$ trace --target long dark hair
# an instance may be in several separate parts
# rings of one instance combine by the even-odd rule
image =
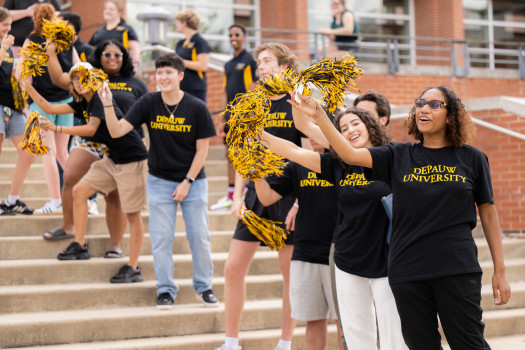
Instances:
[[[116,40],[109,39],[102,42],[96,47],[94,54],[91,60],[91,64],[96,68],[103,69],[101,64],[101,60],[102,54],[107,46],[112,45],[117,46],[123,54],[122,59],[122,66],[119,72],[120,76],[126,78],[134,76],[134,68],[129,53],[122,44],[122,43]]]
[[[336,129],[341,133],[340,121],[342,117],[348,114],[353,114],[358,116],[361,121],[365,124],[368,132],[370,141],[374,147],[387,145],[391,142],[391,138],[384,125],[382,125],[376,117],[369,112],[365,110],[353,107],[336,114],[333,119],[333,123]],[[344,162],[331,146],[330,151],[334,158],[339,161],[344,168],[350,168],[351,166]]]
[[[466,110],[464,105],[461,100],[451,88],[447,86],[439,86],[435,87],[430,87],[424,90],[419,96],[420,99],[428,90],[436,89],[442,92],[445,97],[446,108],[447,112],[446,117],[447,118],[445,138],[449,147],[460,147],[473,138],[475,134],[475,126],[470,116]],[[424,136],[417,127],[416,118],[416,108],[413,106],[405,123],[405,125],[408,129],[408,134],[413,135],[415,139],[421,142],[424,142]]]

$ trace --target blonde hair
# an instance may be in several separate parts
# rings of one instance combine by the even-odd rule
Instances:
[[[42,28],[44,19],[51,21],[55,18],[55,9],[52,4],[43,3],[45,4],[40,4],[35,7],[33,19],[34,23],[34,30],[30,34],[37,35],[42,35]]]
[[[278,43],[266,43],[257,47],[254,54],[256,60],[260,53],[267,50],[273,53],[276,57],[279,65],[286,64],[291,70],[297,71],[298,67],[298,60],[297,58],[288,47],[282,44]]]
[[[176,20],[186,23],[187,26],[192,29],[197,30],[199,26],[200,22],[200,17],[194,10],[188,9],[180,11],[176,14]]]
[[[11,16],[9,12],[6,8],[2,7],[0,7],[0,22],[2,22],[9,18],[11,18]]]

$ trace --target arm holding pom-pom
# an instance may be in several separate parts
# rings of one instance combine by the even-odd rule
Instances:
[[[337,130],[319,104],[314,100],[311,102],[309,98],[295,92],[291,92],[292,99],[287,101],[296,109],[310,116],[318,125],[330,144],[341,158],[348,164],[353,165],[363,166],[368,168],[372,168],[372,158],[369,150],[365,148],[357,149],[353,148],[346,138]],[[302,101],[301,105],[295,101],[294,98],[297,94]],[[308,104],[304,102],[310,101]]]
[[[123,118],[119,120],[116,116],[113,103],[112,93],[107,84],[108,83],[104,83],[101,89],[99,89],[98,93],[104,107],[104,111],[106,119],[106,124],[112,138],[118,138],[123,136],[130,132],[133,128],[132,124]]]
[[[313,140],[326,149],[330,147],[329,143],[323,133],[317,125],[313,123],[309,116],[303,113],[296,109],[292,109],[292,113],[295,127],[309,138]]]
[[[265,206],[270,206],[278,201],[283,198],[281,195],[271,188],[267,181],[263,178],[256,182],[255,183],[255,187],[259,201]]]
[[[48,61],[48,70],[52,83],[57,86],[65,90],[69,90],[69,85],[70,79],[68,73],[64,73],[58,59],[56,51],[56,44],[52,42],[48,42],[46,52],[49,58]]]
[[[233,197],[233,201],[232,206],[230,210],[231,214],[238,219],[242,219],[242,211],[246,209],[246,207],[243,198],[245,188],[249,182],[249,180],[242,177],[240,174],[236,173],[235,176],[235,185]]]
[[[62,114],[73,113],[76,111],[72,107],[65,103],[59,104],[52,104],[50,103],[36,91],[32,85],[32,81],[31,77],[22,80],[22,86],[32,99],[35,104],[39,107],[47,114]]]

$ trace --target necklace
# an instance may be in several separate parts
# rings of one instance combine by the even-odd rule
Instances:
[[[174,119],[174,114],[177,109],[179,104],[180,104],[180,101],[176,104],[174,109],[173,110],[173,111],[170,110],[165,102],[163,100],[163,103],[165,107],[169,114],[169,118],[172,119]]]

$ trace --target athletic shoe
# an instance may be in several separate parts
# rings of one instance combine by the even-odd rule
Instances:
[[[124,265],[119,271],[117,274],[110,278],[110,282],[113,283],[124,283],[141,282],[143,281],[143,277],[141,273],[140,267],[137,266],[137,270],[132,267],[128,265]]]
[[[34,211],[33,209],[29,207],[23,202],[17,199],[14,205],[9,205],[6,201],[5,204],[6,206],[15,213],[27,215],[32,215]]]
[[[99,213],[96,199],[89,199],[87,200],[88,208],[88,214],[91,215],[99,215]]]
[[[227,347],[224,343],[221,347],[214,349],[217,350],[242,350],[242,347],[241,346],[229,347]]]
[[[211,289],[202,293],[198,293],[196,294],[196,298],[203,303],[205,307],[216,307],[220,306],[218,301],[214,295],[214,293],[212,289]]]
[[[0,204],[0,216],[16,215],[14,214],[16,213],[12,211],[8,205],[4,204]]]
[[[157,308],[161,310],[173,309],[172,308],[174,303],[173,299],[169,293],[161,293],[157,298]]]
[[[62,214],[62,208],[60,204],[57,208],[51,201],[49,201],[41,208],[36,210],[35,209],[33,214],[36,215],[57,215]]]
[[[91,258],[90,254],[88,251],[88,246],[86,243],[84,247],[77,242],[72,242],[65,250],[57,255],[57,259],[60,260],[86,260]]]
[[[213,204],[210,206],[210,210],[216,210],[227,209],[231,208],[231,207],[233,203],[232,199],[228,198],[227,196],[223,196],[216,202],[218,203]]]

